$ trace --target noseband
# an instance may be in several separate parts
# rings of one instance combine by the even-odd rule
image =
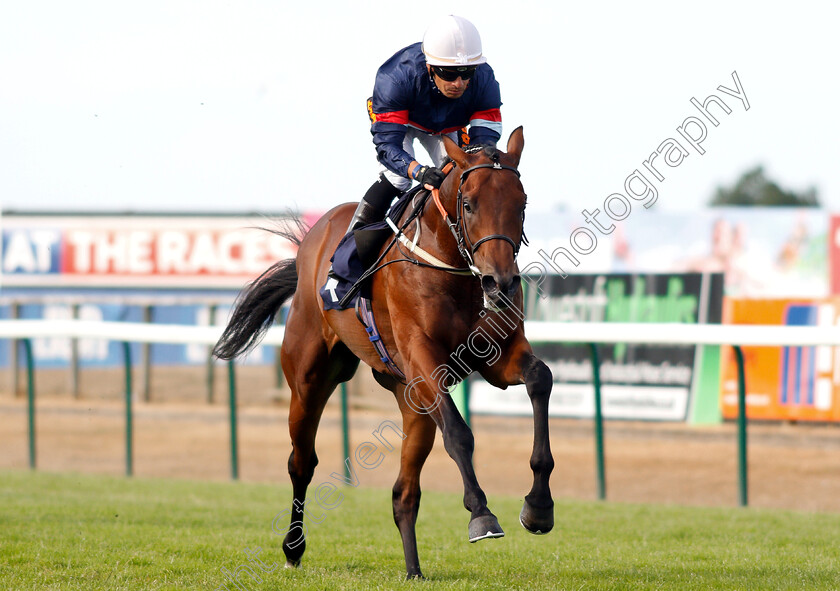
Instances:
[[[456,206],[457,213],[454,221],[443,206],[439,194],[438,190],[433,191],[433,199],[444,220],[455,238],[460,254],[467,263],[470,270],[476,277],[482,275],[474,263],[474,255],[480,245],[495,239],[506,241],[512,246],[515,260],[518,256],[520,245],[508,236],[500,234],[492,234],[481,238],[475,242],[470,239],[467,231],[463,213],[464,207],[464,200],[462,192],[462,186],[471,172],[480,169],[505,170],[511,171],[519,177],[520,173],[516,168],[501,164],[498,159],[498,153],[493,153],[493,163],[478,164],[467,169],[462,172],[459,179]],[[521,241],[528,245],[523,229]]]

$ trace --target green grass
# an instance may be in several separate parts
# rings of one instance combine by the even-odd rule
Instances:
[[[840,589],[840,515],[761,510],[694,508],[569,501],[557,501],[555,530],[546,536],[531,536],[518,525],[519,498],[491,497],[491,507],[506,530],[506,538],[469,544],[466,539],[468,516],[458,495],[424,493],[418,528],[421,564],[428,582],[404,582],[401,545],[390,512],[390,490],[348,489],[340,506],[326,513],[321,524],[309,524],[308,546],[301,569],[263,572],[261,584],[244,578],[245,588],[253,590],[294,589],[546,589],[591,590]],[[0,589],[112,590],[217,589],[225,582],[220,569],[246,564],[245,548],[261,547],[264,564],[284,563],[279,537],[271,533],[272,517],[289,507],[289,487],[242,483],[215,483],[13,471],[1,471],[0,476]]]

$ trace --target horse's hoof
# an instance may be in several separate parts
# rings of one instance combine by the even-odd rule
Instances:
[[[497,518],[491,514],[476,517],[470,521],[468,529],[470,543],[474,543],[482,539],[504,537],[504,532],[498,522]]]
[[[549,507],[543,508],[535,507],[525,500],[519,519],[522,526],[531,533],[537,535],[544,535],[550,532],[554,525],[553,500]]]
[[[299,568],[300,566],[300,560],[287,560],[284,566],[284,568]]]
[[[407,582],[408,581],[417,580],[427,580],[421,572],[416,572],[418,573],[408,573],[406,577]]]

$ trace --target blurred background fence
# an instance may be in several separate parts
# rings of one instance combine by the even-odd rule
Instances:
[[[528,218],[531,246],[522,250],[519,261],[525,277],[525,313],[536,351],[551,367],[555,380],[550,410],[552,418],[591,420],[597,442],[599,421],[643,421],[650,425],[722,425],[747,417],[767,423],[836,425],[840,420],[840,349],[832,338],[840,321],[840,261],[836,240],[838,217],[814,208],[718,208],[688,215],[648,212],[604,237],[589,254],[580,253],[567,238],[581,223],[579,216],[560,211]],[[209,350],[241,287],[279,258],[294,256],[294,250],[275,235],[255,228],[276,223],[255,215],[101,214],[5,214],[2,218],[2,252],[0,256],[0,323],[43,321],[47,329],[0,339],[0,390],[21,398],[31,383],[25,359],[31,360],[38,395],[54,394],[71,399],[153,403],[177,400],[212,404],[230,403],[234,372],[210,358]],[[284,404],[288,399],[272,336],[232,370],[239,375],[259,376],[257,388],[240,388],[230,413],[240,404]],[[471,379],[455,395],[465,416],[512,418],[530,416],[530,403],[521,388],[495,390],[479,379]],[[370,392],[379,389],[367,375],[360,375],[343,394],[343,402],[394,406],[385,397],[380,403]],[[736,325],[795,327],[760,344],[725,330]],[[117,326],[117,333],[57,334],[60,326],[88,327]],[[738,354],[724,344],[741,344],[745,382],[739,379]],[[746,442],[736,456],[746,476]],[[602,465],[597,468],[600,497],[605,489]],[[738,495],[746,503],[746,479]],[[168,377],[166,388],[154,388],[163,377]],[[317,212],[302,216],[306,222],[317,218]]]

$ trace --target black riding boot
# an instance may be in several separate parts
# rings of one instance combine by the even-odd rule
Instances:
[[[386,211],[395,197],[399,196],[402,192],[391,184],[384,176],[380,175],[378,180],[370,187],[358,205],[345,234],[348,234],[364,226],[384,219]],[[331,264],[328,274],[329,277],[336,277]]]
[[[347,234],[365,225],[379,221],[383,219],[388,208],[393,199],[401,194],[401,191],[392,185],[384,176],[380,175],[379,179],[370,187],[360,202],[357,208],[346,232]]]

